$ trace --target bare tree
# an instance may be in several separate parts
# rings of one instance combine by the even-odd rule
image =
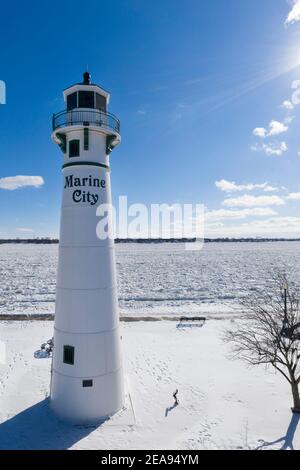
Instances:
[[[293,283],[289,281],[286,275],[281,274],[273,277],[272,285],[261,292],[252,292],[242,302],[246,314],[246,320],[239,322],[238,326],[227,331],[224,340],[233,344],[233,357],[246,361],[249,365],[261,365],[272,366],[290,383],[293,399],[293,412],[300,413],[300,398],[299,394],[300,372],[300,304],[297,289]]]

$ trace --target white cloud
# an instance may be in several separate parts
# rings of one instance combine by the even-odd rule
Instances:
[[[0,178],[0,189],[9,190],[14,190],[25,187],[34,187],[38,188],[42,186],[44,183],[44,179],[40,176],[28,176],[19,175],[15,176]]]
[[[242,219],[255,216],[258,217],[265,217],[270,216],[277,215],[277,212],[270,208],[256,207],[257,208],[242,209],[238,210],[234,210],[222,209],[210,211],[205,213],[205,219],[210,221],[211,220],[227,220]]]
[[[294,116],[289,116],[284,119],[284,124],[286,124],[286,125],[291,123],[294,119]]]
[[[276,187],[274,187],[270,185],[266,184],[267,185],[263,187],[263,191],[266,192],[274,192],[280,190]],[[282,190],[286,189],[283,187],[279,188]]]
[[[269,129],[267,130],[268,129],[262,127],[258,127],[253,130],[253,135],[263,138],[278,135],[288,131],[288,126],[285,124],[291,121],[286,121],[286,123],[282,123],[278,121],[274,120],[272,120],[269,124]]]
[[[223,179],[215,182],[216,187],[222,191],[227,192],[248,191],[252,191],[257,189],[261,189],[266,192],[278,191],[278,188],[272,186],[267,183],[257,184],[252,183],[244,184],[236,184],[235,182],[231,182]]]
[[[245,195],[235,198],[231,198],[225,199],[222,203],[223,206],[230,207],[256,207],[277,206],[282,205],[285,203],[283,199],[278,196],[273,195],[271,196],[262,196]]]
[[[273,217],[265,219],[266,220],[257,219],[237,225],[227,225],[219,226],[216,224],[205,224],[205,236],[232,237],[257,237],[261,236],[276,237],[300,237],[300,218],[296,217],[282,216],[284,217]]]
[[[254,151],[263,151],[266,155],[271,156],[280,156],[284,154],[288,149],[286,142],[282,141],[283,142],[275,142],[267,144],[263,144],[259,145],[259,144],[253,146],[250,148]]]
[[[293,192],[295,193],[291,193],[286,196],[286,199],[289,200],[300,200],[300,192]]]
[[[266,155],[271,156],[280,156],[288,150],[287,144],[283,141],[283,142],[267,144],[263,144],[262,148]]]
[[[278,121],[272,120],[269,125],[270,130],[269,131],[268,136],[280,135],[279,134],[289,131],[288,130],[288,126],[285,125],[285,124]]]
[[[293,0],[293,4],[292,8],[287,17],[285,21],[286,26],[287,25],[292,24],[299,21],[300,19],[300,0]]]
[[[253,135],[258,137],[265,138],[267,135],[267,130],[265,128],[261,127],[258,127],[253,130]]]
[[[281,103],[281,107],[285,109],[290,110],[294,109],[294,107],[293,103],[289,100],[284,100],[282,104]]]
[[[21,227],[16,229],[17,232],[28,233],[34,233],[34,230],[31,228],[25,228]]]

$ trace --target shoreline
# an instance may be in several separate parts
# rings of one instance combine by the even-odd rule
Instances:
[[[151,322],[168,321],[179,322],[182,317],[187,319],[191,319],[197,317],[205,318],[207,320],[222,320],[241,319],[246,318],[246,314],[239,312],[235,313],[231,313],[223,314],[225,313],[216,314],[184,315],[180,316],[176,315],[173,316],[169,315],[160,315],[154,316],[146,315],[142,316],[121,315],[119,318],[120,322],[125,322],[129,323],[134,322]],[[15,322],[24,321],[54,321],[54,314],[0,314],[0,322],[5,321]]]

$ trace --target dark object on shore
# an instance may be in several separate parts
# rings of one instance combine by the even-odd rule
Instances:
[[[45,359],[51,357],[51,356],[53,352],[54,344],[53,337],[41,345],[39,350],[35,351],[34,353],[34,357],[37,359]]]
[[[49,357],[53,351],[54,345],[53,337],[45,343],[42,344],[40,349],[46,353],[47,353]]]
[[[206,317],[200,317],[196,316],[198,317],[180,317],[180,322],[198,321],[202,321],[204,322],[206,321]]]
[[[180,317],[180,320],[178,324],[177,323],[177,328],[189,328],[196,327],[201,328],[205,324],[206,318],[207,317]]]

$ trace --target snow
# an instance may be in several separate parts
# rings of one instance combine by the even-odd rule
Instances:
[[[292,415],[289,385],[278,375],[261,367],[248,369],[241,361],[232,361],[229,357],[229,346],[222,341],[223,331],[234,321],[246,321],[237,319],[217,320],[209,319],[203,328],[176,329],[176,322],[169,321],[121,323],[121,329],[124,363],[126,374],[126,407],[109,420],[98,426],[76,426],[59,421],[51,412],[48,399],[50,375],[50,358],[33,357],[41,344],[52,336],[53,323],[45,321],[37,322],[0,322],[0,339],[6,344],[6,362],[0,365],[0,449],[237,449],[268,449],[291,448],[300,449],[300,426],[297,427],[299,416]],[[179,406],[174,408],[172,394],[178,388]]]

